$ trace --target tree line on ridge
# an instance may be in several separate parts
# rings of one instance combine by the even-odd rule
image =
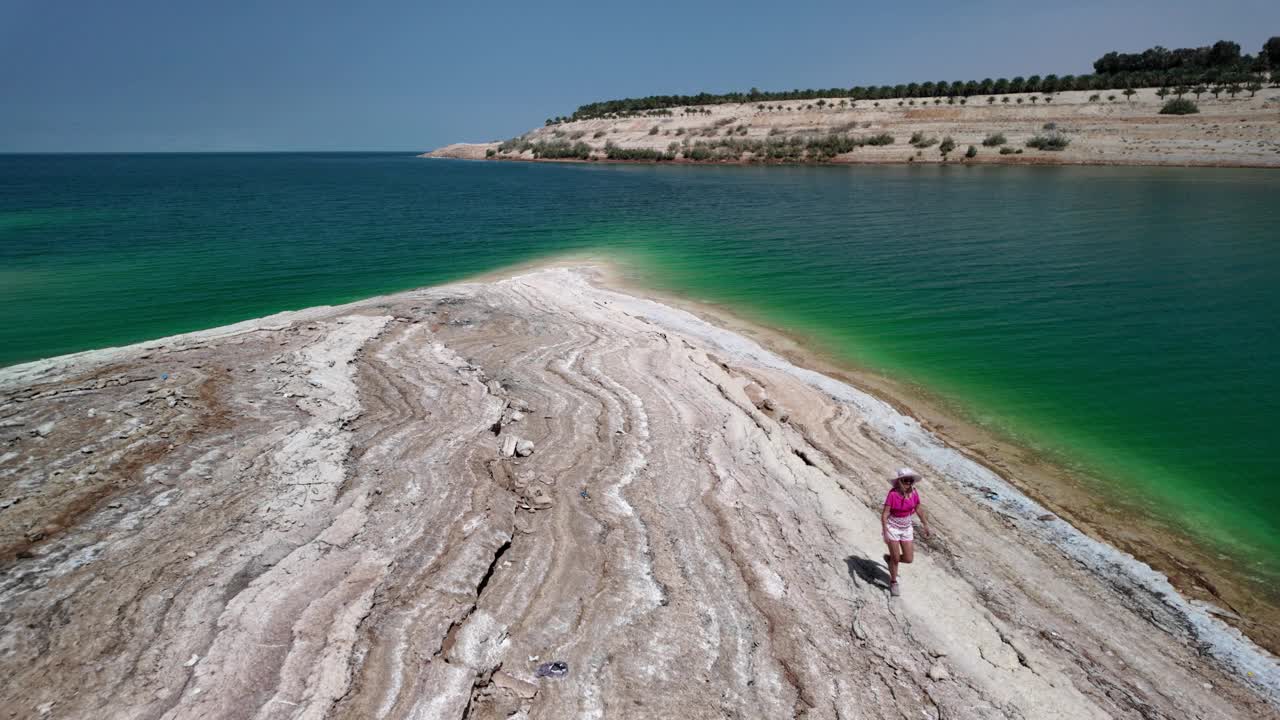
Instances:
[[[581,105],[572,115],[547,119],[546,125],[587,119],[659,114],[670,115],[672,108],[689,107],[685,112],[697,112],[693,107],[725,103],[754,103],[839,98],[855,101],[926,97],[963,97],[1023,93],[1052,93],[1074,90],[1132,89],[1145,87],[1178,88],[1185,94],[1193,86],[1225,88],[1246,86],[1254,92],[1270,77],[1272,81],[1280,80],[1280,35],[1267,39],[1258,55],[1242,54],[1239,43],[1223,40],[1206,47],[1170,49],[1157,46],[1139,53],[1108,52],[1093,63],[1094,73],[1079,75],[1050,75],[963,81],[944,81],[844,88],[802,89],[768,92],[753,88],[749,91],[717,94],[704,92],[693,95],[660,95],[612,100]]]

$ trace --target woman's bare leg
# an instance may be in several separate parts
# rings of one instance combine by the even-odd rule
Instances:
[[[902,541],[899,543],[901,547],[900,552],[899,562],[903,564],[909,564],[913,562],[913,541]]]
[[[885,540],[889,550],[888,559],[888,566],[890,577],[890,585],[896,583],[900,557],[902,552],[900,542]]]

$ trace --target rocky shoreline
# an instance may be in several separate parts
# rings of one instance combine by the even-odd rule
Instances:
[[[548,267],[506,279],[458,284],[274,316],[225,328],[0,370],[0,668],[6,717],[790,717],[1269,717],[1280,685],[1275,659],[1180,598],[1130,557],[1090,541],[875,398],[770,354],[753,342],[682,311],[609,288],[592,267]],[[938,532],[904,573],[904,597],[887,596],[877,515],[892,467],[919,465]]]

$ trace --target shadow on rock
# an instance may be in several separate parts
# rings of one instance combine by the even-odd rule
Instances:
[[[887,588],[889,583],[889,576],[887,570],[877,561],[854,555],[845,558],[849,575],[856,582],[860,581]]]

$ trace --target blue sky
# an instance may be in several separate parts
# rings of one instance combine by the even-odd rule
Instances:
[[[1280,34],[1280,3],[1250,1],[1078,2],[1074,3],[970,2],[865,3],[834,0],[618,3],[547,0],[541,3],[388,1],[368,3],[312,1],[0,0],[0,151],[422,150],[450,142],[507,138],[586,102],[617,97],[685,92],[844,86],[1090,71],[1091,61],[1107,50],[1137,51],[1155,44],[1176,48],[1230,38],[1255,54],[1267,36]]]

